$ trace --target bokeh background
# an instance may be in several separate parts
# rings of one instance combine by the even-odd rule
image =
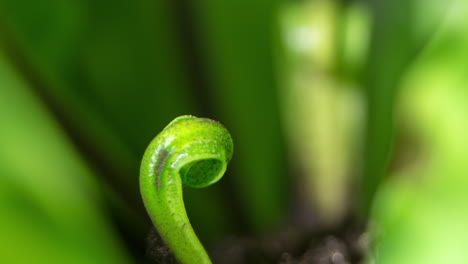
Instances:
[[[310,263],[302,255],[308,246],[296,246],[295,237],[303,233],[302,245],[317,233],[352,228],[358,229],[366,248],[362,263],[464,263],[468,257],[468,142],[465,136],[468,129],[468,3],[464,0],[235,0],[137,0],[133,1],[119,0],[0,0],[0,263],[152,263],[148,257],[146,240],[151,226],[139,195],[138,176],[140,159],[148,143],[166,124],[179,115],[188,114],[217,119],[229,129],[234,139],[235,153],[226,175],[218,184],[206,189],[184,189],[184,199],[194,229],[208,248],[213,249],[233,238],[239,244],[265,239],[273,242],[275,250],[243,259],[252,263],[278,263],[285,253],[298,263]],[[285,241],[277,234],[290,234]]]

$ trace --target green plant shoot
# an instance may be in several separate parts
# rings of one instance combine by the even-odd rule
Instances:
[[[189,187],[199,188],[208,186],[218,181],[223,175],[232,156],[233,150],[233,144],[229,132],[219,123],[210,119],[191,116],[180,116],[175,119],[158,135],[154,139],[147,148],[142,161],[140,173],[140,187],[143,200],[147,211],[154,225],[167,245],[171,248],[179,262],[186,264],[191,263],[212,263],[202,245],[194,232],[187,215],[183,201],[182,188],[182,182]]]

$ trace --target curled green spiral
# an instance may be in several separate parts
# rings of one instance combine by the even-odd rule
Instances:
[[[218,181],[223,175],[232,156],[233,150],[233,144],[229,132],[219,123],[210,119],[191,116],[180,116],[175,119],[159,134],[153,140],[149,145],[143,157],[140,172],[140,189],[146,209],[153,223],[165,242],[172,250],[180,263],[212,263],[202,245],[194,232],[187,216],[183,200],[182,189],[182,183],[190,187],[199,188],[208,186]]]

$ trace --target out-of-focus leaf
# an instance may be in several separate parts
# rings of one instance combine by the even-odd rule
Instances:
[[[112,233],[113,229],[102,210],[101,199],[92,174],[55,121],[43,105],[6,61],[2,54],[0,60],[0,182],[0,243],[0,262],[5,263],[127,263],[129,260],[117,237]]]
[[[283,116],[294,166],[300,172],[297,189],[298,196],[303,197],[306,206],[300,210],[310,210],[313,205],[318,219],[323,226],[331,227],[341,222],[345,216],[350,205],[348,201],[350,179],[352,175],[358,135],[362,112],[359,92],[350,81],[344,81],[338,73],[337,54],[336,46],[346,50],[344,60],[353,61],[347,65],[357,68],[359,57],[357,47],[349,47],[343,43],[336,43],[348,38],[336,36],[340,34],[344,34],[348,32],[340,28],[342,20],[338,17],[352,9],[334,1],[323,1],[319,0],[288,4],[283,7],[280,18],[282,29],[281,35],[283,44],[283,60],[278,61],[280,72],[283,82],[280,91]],[[317,224],[307,219],[305,225]],[[345,28],[354,31],[358,26]]]
[[[373,28],[367,62],[363,74],[363,81],[366,89],[367,105],[367,128],[364,155],[365,162],[363,168],[361,210],[366,215],[377,187],[387,172],[394,135],[394,105],[402,75],[410,63],[425,45],[439,24],[448,7],[453,1],[424,1],[414,0],[410,1],[403,0],[399,1],[369,1],[372,13]]]
[[[468,184],[468,166],[466,160],[468,153],[468,142],[465,135],[468,130],[468,76],[466,72],[468,65],[468,20],[466,16],[468,5],[465,1],[453,1],[447,14],[433,38],[404,78],[401,100],[401,117],[412,132],[416,145],[419,149],[417,157],[411,164],[407,164],[383,189],[379,194],[373,209],[375,248],[375,261],[380,264],[391,263],[462,263],[468,259],[468,253],[464,247],[468,242],[468,232],[466,226],[468,215],[466,208],[468,201],[468,193],[465,188]]]

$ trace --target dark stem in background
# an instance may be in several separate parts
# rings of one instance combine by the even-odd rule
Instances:
[[[191,88],[193,92],[191,96],[197,103],[201,110],[200,116],[204,116],[218,120],[222,119],[216,113],[213,103],[215,99],[210,91],[214,89],[211,80],[209,76],[205,59],[206,57],[201,46],[199,25],[194,13],[195,4],[190,0],[176,0],[172,2],[176,20],[174,22],[178,31],[179,41],[185,59],[185,63],[190,80]],[[244,231],[248,230],[248,226],[245,221],[244,210],[242,210],[242,206],[237,194],[231,186],[235,186],[232,177],[225,177],[222,181],[217,184],[222,189],[233,215],[237,215],[235,223],[237,231]],[[230,175],[236,175],[236,168],[234,165],[230,170]]]
[[[407,26],[411,23],[411,3],[407,1],[393,1],[389,2],[369,2],[371,13],[375,22],[372,29],[368,57],[363,73],[363,82],[365,89],[366,111],[367,115],[364,153],[363,176],[361,180],[361,191],[360,212],[362,216],[367,217],[371,208],[373,199],[380,184],[387,174],[393,146],[394,134],[394,105],[398,90],[401,76],[414,51],[412,44],[411,28]]]

